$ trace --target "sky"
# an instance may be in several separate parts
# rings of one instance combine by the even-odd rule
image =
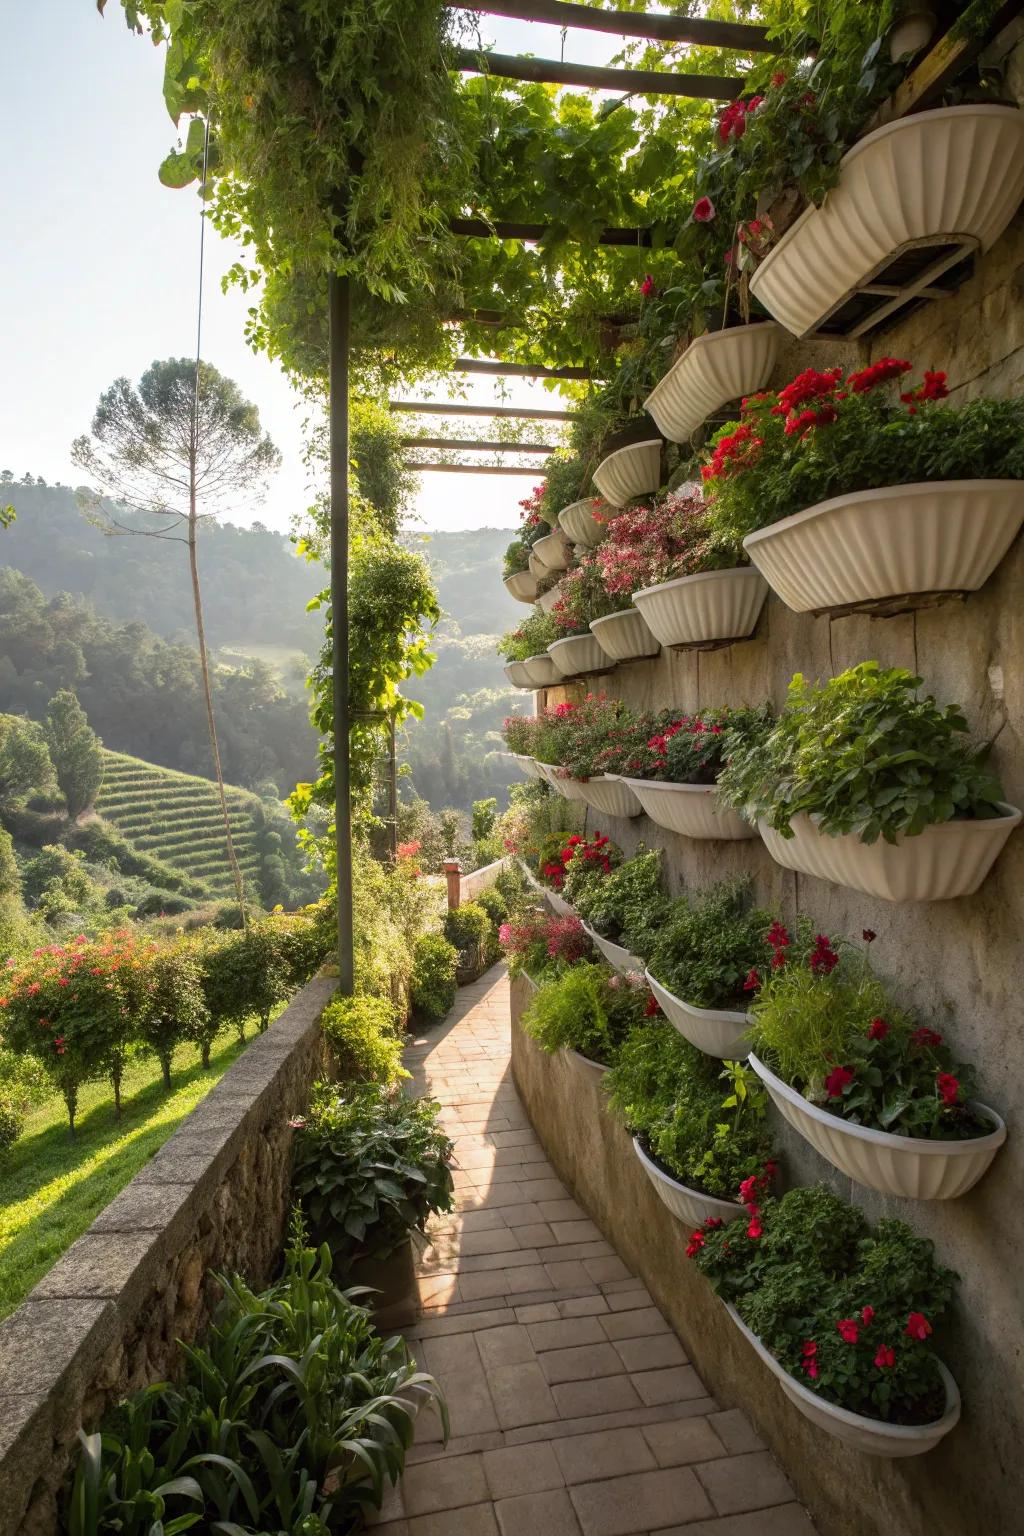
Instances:
[[[72,439],[87,431],[100,393],[119,375],[136,379],[154,359],[195,353],[200,203],[193,189],[174,192],[159,185],[156,169],[177,138],[162,102],[162,51],[127,30],[118,0],[100,18],[93,0],[0,0],[0,52],[17,67],[5,72],[5,114],[8,125],[19,125],[3,158],[0,185],[8,232],[0,247],[0,333],[4,348],[0,380],[0,468],[74,485],[82,478],[69,458]],[[301,459],[303,412],[278,365],[251,351],[244,340],[245,311],[253,299],[233,289],[222,293],[219,281],[237,255],[236,248],[210,231],[206,246],[203,357],[235,381],[256,405],[284,460],[262,506],[253,506],[251,517],[283,532],[310,501],[310,480]],[[516,525],[519,501],[540,478],[536,473],[508,476],[423,474],[415,510],[428,530]],[[563,51],[559,28],[485,17],[482,36],[500,51],[558,58]],[[563,56],[579,62],[605,63],[618,47],[614,37],[570,32]],[[509,403],[559,407],[559,398],[535,382],[514,381]],[[494,402],[494,380],[469,378],[467,399],[474,403]]]

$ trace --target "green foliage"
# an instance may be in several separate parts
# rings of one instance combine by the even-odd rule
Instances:
[[[27,1113],[44,1100],[50,1090],[44,1070],[35,1058],[0,1044],[0,1156],[10,1149],[20,1136]]]
[[[358,996],[333,998],[321,1016],[321,1029],[332,1056],[337,1074],[343,1083],[372,1082],[388,1086],[407,1075],[401,1066],[402,1048],[397,1011],[389,999],[382,997]]]
[[[489,839],[493,834],[497,817],[497,801],[495,797],[475,801],[472,806],[471,835],[475,842]]]
[[[401,1338],[379,1339],[366,1311],[333,1284],[329,1251],[306,1249],[298,1238],[286,1251],[284,1276],[263,1292],[253,1292],[242,1279],[214,1278],[225,1291],[204,1345],[183,1345],[185,1385],[151,1385],[116,1407],[95,1434],[80,1433],[82,1447],[66,1512],[68,1536],[153,1536],[192,1528],[240,1535],[315,1536],[351,1529],[365,1509],[380,1505],[387,1482],[397,1483],[412,1439],[417,1408],[431,1401],[438,1407],[447,1434],[447,1411],[434,1379],[416,1371]]]
[[[774,914],[752,906],[749,881],[730,880],[711,887],[696,903],[684,899],[672,904],[660,926],[650,958],[650,973],[675,995],[695,1007],[714,1009],[742,1009],[748,1000],[745,984],[751,971],[766,964],[769,954],[766,938]]]
[[[201,964],[193,948],[183,944],[166,948],[152,955],[145,968],[141,1014],[137,1026],[142,1042],[158,1056],[161,1066],[165,1088],[172,1087],[171,1064],[175,1048],[182,1042],[188,1040],[208,1050],[219,1024],[212,1020],[205,996]]]
[[[589,906],[588,923],[603,937],[622,945],[645,961],[651,954],[671,904],[662,886],[661,850],[645,851],[641,850],[596,884]]]
[[[19,898],[22,890],[22,881],[10,833],[0,825],[0,900],[7,898]]]
[[[559,636],[553,617],[536,607],[525,620],[500,638],[497,649],[509,661],[520,661],[545,652],[550,644]]]
[[[728,1076],[720,1062],[692,1046],[664,1019],[633,1030],[623,1042],[606,1082],[611,1108],[642,1143],[646,1152],[679,1182],[720,1199],[737,1199],[740,1182],[752,1176],[759,1177],[771,1155],[771,1139],[765,1124],[766,1095],[755,1078],[742,1102],[726,1105]]]
[[[482,905],[471,900],[446,913],[443,928],[444,936],[459,952],[462,964],[472,968],[483,962],[492,930],[490,917]]]
[[[487,914],[489,921],[489,929],[486,940],[485,955],[488,964],[492,964],[500,958],[501,950],[498,935],[501,925],[509,919],[512,909],[509,901],[501,889],[496,884],[480,892],[475,899],[476,903]]]
[[[0,715],[0,809],[8,809],[29,794],[46,788],[54,782],[53,768],[44,736],[38,724],[12,715]]]
[[[375,861],[363,847],[356,844],[353,861],[355,971],[357,992],[390,998],[403,1016],[407,1010],[414,953],[419,936],[438,921],[437,896],[427,884],[413,875],[403,859],[392,870]]]
[[[581,962],[569,966],[539,988],[524,1011],[522,1022],[525,1030],[548,1054],[568,1048],[605,1065],[614,1065],[619,1049],[631,1030],[644,1022],[650,995],[640,976],[624,977],[612,972],[602,963],[593,964]]]
[[[785,836],[792,836],[790,820],[799,813],[816,816],[821,830],[831,836],[855,834],[866,844],[920,834],[926,826],[961,818],[985,818],[1001,814],[1002,786],[985,763],[989,747],[972,744],[964,716],[955,704],[940,708],[931,695],[914,696],[923,680],[900,668],[883,669],[875,662],[863,662],[815,688],[798,673],[790,684],[787,704],[773,728],[728,744],[729,760],[719,779],[720,794],[750,820],[761,818]]]
[[[442,934],[428,933],[422,935],[415,944],[409,988],[410,1001],[414,1010],[430,1022],[444,1018],[453,1006],[457,989],[456,976],[460,952]]]
[[[423,1231],[430,1215],[451,1209],[453,1184],[449,1165],[454,1148],[437,1120],[439,1105],[426,1098],[413,1099],[374,1085],[338,1090],[333,1084],[321,1083],[315,1086],[309,1112],[296,1137],[292,1186],[316,1239],[327,1244],[344,1270],[362,1258],[385,1259],[406,1241],[413,1230]]]
[[[69,817],[74,820],[94,804],[103,780],[103,759],[100,740],[91,728],[74,692],[63,688],[52,697],[47,709],[44,732],[58,785],[64,797]]]
[[[507,958],[510,978],[524,973],[540,986],[558,976],[568,967],[593,956],[593,947],[578,918],[552,914],[545,908],[528,907],[503,924],[500,935],[501,947]]]

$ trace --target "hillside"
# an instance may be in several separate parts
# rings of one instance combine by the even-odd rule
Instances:
[[[96,810],[140,849],[210,887],[217,895],[230,895],[234,888],[224,842],[224,830],[215,782],[166,769],[130,756],[104,750],[104,779]],[[229,786],[227,793],[237,857],[254,899],[258,897],[262,807],[257,795]]]

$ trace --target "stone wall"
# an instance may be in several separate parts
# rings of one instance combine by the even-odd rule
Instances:
[[[54,1536],[60,1491],[75,1451],[78,1428],[94,1429],[108,1406],[130,1392],[172,1374],[178,1362],[177,1339],[191,1340],[203,1331],[218,1293],[212,1272],[242,1273],[253,1285],[266,1284],[277,1267],[289,1211],[290,1143],[287,1119],[306,1107],[310,1085],[324,1064],[318,1020],[337,983],[325,978],[310,981],[266,1033],[256,1039],[154,1157],[63,1256],[0,1330],[0,1536]]]
[[[935,1241],[940,1258],[961,1274],[960,1302],[941,1348],[965,1395],[964,1422],[921,1471],[912,1462],[879,1469],[864,1462],[856,1475],[874,1490],[889,1525],[890,1508],[906,1512],[894,1531],[970,1533],[1017,1528],[1024,1503],[1024,1463],[1019,1454],[1024,1376],[1024,1230],[1014,1217],[1015,1192],[1024,1187],[1024,1062],[1017,1048],[1024,977],[1024,833],[1016,832],[976,896],[941,903],[895,905],[777,867],[759,841],[699,843],[662,830],[647,820],[613,821],[589,812],[588,827],[608,833],[630,853],[641,843],[664,848],[670,886],[697,891],[731,874],[750,874],[759,900],[811,917],[818,931],[856,936],[866,927],[878,932],[872,958],[902,1000],[951,1037],[962,1057],[978,1065],[980,1097],[1005,1116],[1011,1135],[985,1180],[959,1201],[922,1203],[883,1198],[840,1176],[775,1117],[789,1184],[826,1180],[871,1215],[898,1215]],[[823,680],[866,658],[913,669],[941,702],[960,702],[976,734],[994,740],[993,760],[1011,803],[1024,807],[1024,547],[1019,538],[984,589],[962,601],[886,621],[857,616],[832,620],[793,613],[770,594],[753,639],[714,653],[667,654],[589,681],[590,690],[622,698],[634,706],[687,710],[772,700],[779,707],[795,671]],[[1024,388],[1024,213],[1020,215],[955,296],[926,305],[861,347],[861,360],[890,355],[948,371],[954,401],[981,394],[1010,395]],[[796,361],[821,366],[833,357],[818,344]],[[780,385],[795,372],[791,347],[773,382]],[[818,1438],[813,1453],[832,1462],[832,1450]],[[965,1487],[970,1501],[954,1519]]]

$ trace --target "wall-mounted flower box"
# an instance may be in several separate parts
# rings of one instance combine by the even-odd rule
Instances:
[[[750,1022],[745,1012],[699,1008],[687,1003],[664,987],[651,973],[649,969],[645,969],[645,977],[655,997],[669,1021],[684,1038],[706,1054],[729,1060],[742,1060],[748,1055],[749,1046],[745,1039]]]
[[[757,825],[768,852],[779,865],[888,901],[921,902],[952,899],[974,893],[982,884],[1012,831],[1021,820],[1021,811],[1004,804],[998,817],[955,820],[926,826],[921,833],[910,838],[898,833],[895,844],[881,839],[866,845],[853,833],[833,837],[819,831],[814,819],[800,812],[791,821],[793,837],[787,839],[760,819]]]
[[[632,598],[653,634],[664,646],[675,649],[706,649],[719,648],[750,637],[756,625],[769,588],[758,570],[752,567],[738,567],[730,570],[710,571],[683,577],[635,592]]]
[[[642,814],[642,806],[638,798],[620,777],[607,775],[596,775],[584,781],[580,781],[584,800],[602,815],[622,819],[629,819]]]
[[[584,930],[595,946],[611,966],[621,973],[634,972],[644,974],[644,962],[623,946],[616,944],[601,935],[594,929],[584,922]]]
[[[899,1458],[924,1454],[933,1449],[956,1425],[960,1418],[961,1404],[959,1390],[949,1371],[941,1361],[936,1362],[945,1392],[945,1409],[940,1419],[921,1425],[907,1425],[892,1423],[858,1414],[830,1403],[818,1393],[791,1376],[744,1323],[732,1305],[726,1303],[727,1310],[733,1322],[771,1372],[776,1376],[787,1396],[798,1410],[818,1428],[864,1454],[886,1458]]]
[[[534,688],[545,688],[557,685],[562,681],[562,676],[549,655],[545,652],[525,658],[522,664],[526,670],[526,674]]]
[[[708,417],[727,404],[754,393],[766,385],[777,360],[782,330],[774,321],[709,332],[695,339],[656,386],[644,404],[663,436],[673,442],[684,443]]]
[[[593,473],[593,481],[602,497],[614,507],[622,507],[635,498],[658,490],[661,483],[661,458],[662,444],[660,438],[628,445],[608,455]]]
[[[739,840],[757,837],[757,830],[729,807],[718,804],[716,785],[678,784],[655,780],[636,779],[622,776],[622,782],[632,790],[648,817],[659,826],[683,836],[701,840]]]
[[[514,687],[522,689],[533,689],[534,685],[530,679],[525,663],[521,661],[508,662],[503,669],[505,676]]]
[[[867,135],[843,157],[839,182],[820,206],[807,208],[752,275],[749,291],[791,333],[802,338],[823,327],[848,336],[861,336],[908,303],[933,294],[938,284],[976,250],[986,251],[1004,230],[1024,197],[1024,113],[1013,107],[974,104],[922,112],[893,121]]]
[[[523,754],[509,753],[507,755],[527,777],[543,780],[545,776],[540,765],[531,757]]]
[[[651,658],[659,653],[660,643],[653,635],[644,618],[636,608],[631,608],[590,621],[590,627],[601,648],[613,662],[623,662]]]
[[[561,584],[555,584],[537,596],[537,604],[543,613],[550,613],[561,596]]]
[[[897,1135],[850,1122],[815,1105],[766,1067],[753,1053],[748,1061],[763,1083],[774,1104],[793,1129],[835,1167],[858,1183],[880,1192],[911,1199],[940,1200],[956,1198],[971,1188],[985,1173],[1006,1137],[1006,1126],[1000,1117],[985,1105],[972,1106],[993,1126],[989,1134],[961,1140],[935,1140]]]
[[[539,586],[538,579],[528,570],[515,573],[505,578],[503,583],[510,596],[516,600],[524,603],[531,604],[537,600]]]
[[[563,532],[573,544],[582,546],[587,549],[596,548],[607,532],[607,523],[598,521],[595,515],[595,498],[590,497],[576,501],[563,508],[557,519]]]
[[[571,553],[569,541],[558,531],[540,538],[533,547],[532,555],[541,561],[547,573],[559,572],[568,568]]]
[[[575,800],[585,804],[587,803],[580,781],[570,776],[566,776],[554,765],[543,763],[539,763],[542,774],[553,790],[566,800]]]
[[[563,679],[572,679],[599,673],[607,673],[613,669],[613,665],[594,636],[588,633],[554,641],[548,648],[548,652]]]
[[[747,535],[743,546],[781,600],[793,611],[818,613],[878,604],[881,600],[894,599],[897,607],[914,606],[905,598],[975,591],[984,584],[1006,552],[1024,521],[1024,482],[1004,479],[928,482],[861,491],[832,498]]]
[[[636,1157],[659,1197],[674,1217],[690,1229],[701,1226],[709,1217],[728,1223],[744,1215],[744,1208],[735,1201],[727,1201],[706,1195],[683,1184],[670,1176],[647,1155],[638,1139],[634,1137],[632,1144]]]
[[[542,581],[551,574],[541,556],[533,548],[528,557],[528,565],[530,574],[536,579],[538,583]]]

